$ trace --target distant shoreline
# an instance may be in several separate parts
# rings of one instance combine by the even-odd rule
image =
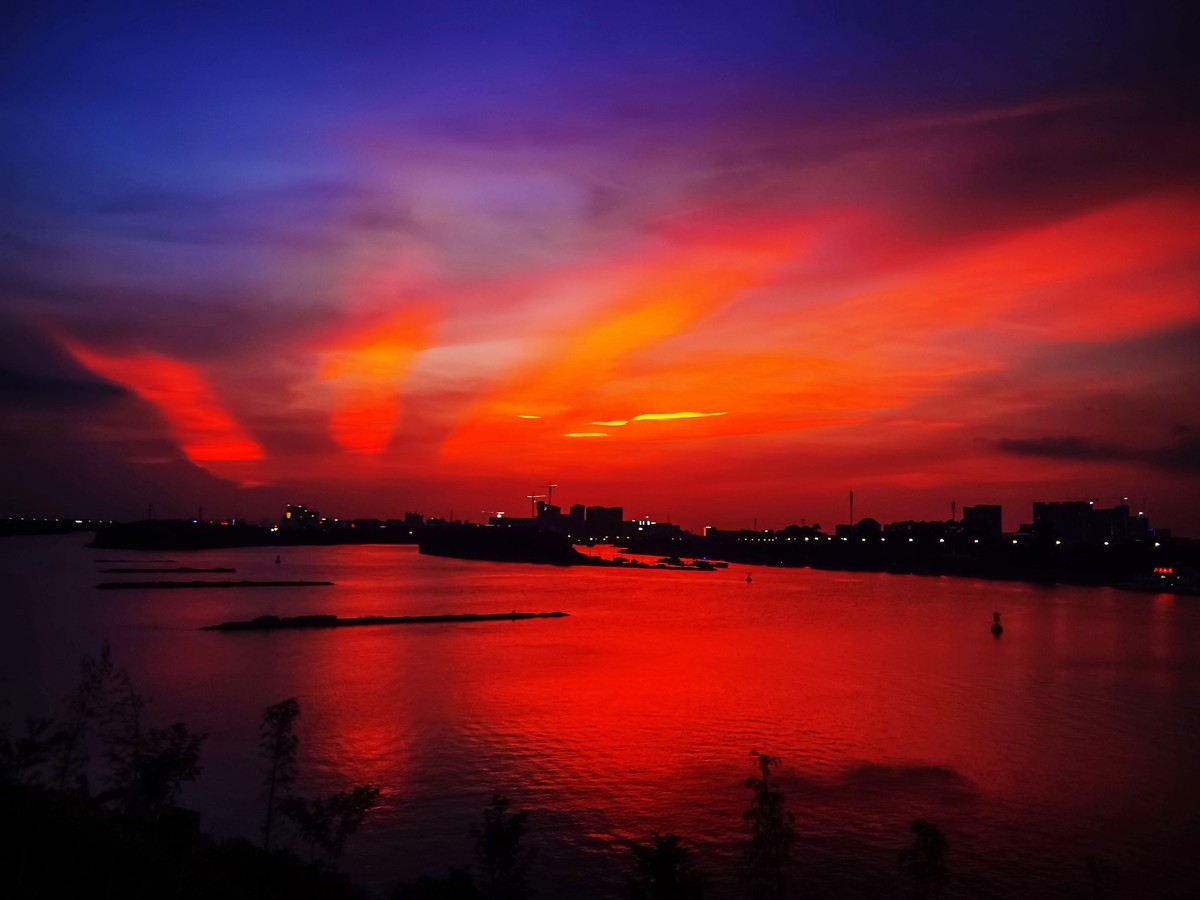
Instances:
[[[243,524],[224,526],[180,520],[152,520],[105,527],[97,531],[91,547],[155,552],[243,548],[381,544],[417,545],[421,553],[471,560],[558,565],[702,571],[723,564],[954,577],[1039,584],[1108,587],[1132,591],[1184,595],[1200,594],[1200,542],[1181,538],[1108,544],[1061,545],[1051,540],[976,539],[918,540],[847,539],[815,534],[810,538],[782,536],[745,538],[732,533],[716,537],[689,535],[615,543],[621,552],[662,558],[656,563],[625,559],[603,559],[579,552],[565,534],[528,529],[456,524],[427,526],[385,538],[382,533],[345,530],[335,532],[277,531]],[[167,584],[139,582],[124,589],[185,586],[184,581]]]

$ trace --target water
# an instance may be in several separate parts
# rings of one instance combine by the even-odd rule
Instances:
[[[1200,874],[1197,799],[1200,735],[1200,605],[1192,598],[940,578],[757,568],[704,572],[562,569],[424,558],[408,547],[339,547],[274,550],[258,548],[169,554],[90,550],[75,536],[0,541],[6,627],[0,635],[0,669],[13,718],[27,711],[58,712],[81,658],[106,642],[150,703],[150,720],[208,732],[202,776],[183,796],[214,833],[256,835],[261,815],[257,729],[263,708],[289,695],[300,699],[301,790],[313,794],[370,782],[384,788],[383,802],[348,847],[343,864],[377,895],[396,882],[472,861],[469,830],[496,789],[531,811],[529,842],[538,848],[532,879],[545,897],[619,897],[630,841],[674,831],[699,853],[715,898],[731,896],[753,749],[783,757],[780,781],[800,831],[792,877],[798,894],[811,898],[902,896],[896,857],[917,817],[937,822],[951,841],[952,888],[957,896],[1042,898],[1089,895],[1085,858],[1093,855],[1120,872],[1125,896],[1184,897]],[[508,611],[569,611],[566,619],[243,634],[200,632],[201,625],[271,613],[400,614]],[[334,588],[96,591],[97,581],[155,577],[99,574],[103,559],[169,559],[188,566],[235,566],[238,574],[179,578],[332,579]],[[1006,630],[999,641],[988,633],[993,610],[1001,610]]]

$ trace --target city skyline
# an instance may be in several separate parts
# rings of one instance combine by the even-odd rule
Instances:
[[[826,523],[797,514],[785,523],[760,527],[756,516],[748,529],[743,523],[714,520],[694,531],[670,520],[630,512],[620,505],[576,502],[568,505],[552,504],[549,493],[525,495],[531,506],[528,515],[497,510],[480,510],[480,515],[392,510],[380,516],[357,515],[347,510],[325,511],[291,502],[274,516],[251,517],[206,513],[202,506],[192,515],[146,508],[143,516],[120,522],[113,519],[35,516],[6,516],[0,521],[12,534],[37,533],[42,529],[86,530],[113,525],[187,525],[255,527],[268,530],[341,532],[361,527],[372,533],[378,527],[383,543],[395,542],[390,530],[416,529],[432,525],[485,525],[559,532],[578,541],[617,543],[633,538],[670,535],[703,536],[713,533],[773,536],[796,531],[846,540],[845,535],[922,534],[926,539],[953,534],[966,537],[1065,539],[1072,543],[1119,544],[1179,539],[1188,544],[1195,538],[1172,529],[1168,523],[1152,523],[1145,511],[1130,506],[1126,497],[1111,507],[1097,506],[1097,499],[1034,501],[1026,504],[1030,514],[992,504],[951,504],[949,517],[925,519],[908,516],[889,521],[855,513],[853,493],[849,494],[846,521],[830,517]]]
[[[952,505],[996,504],[1017,519],[1033,500],[1123,499],[1178,535],[1200,535],[1200,297],[1200,177],[1195,160],[1197,67],[1175,4],[1100,9],[1044,1],[999,9],[895,10],[863,2],[834,15],[778,2],[738,7],[570,3],[539,12],[508,4],[205,5],[202,11],[121,3],[13,11],[0,54],[0,197],[0,515],[189,516],[200,506],[257,520],[293,501],[370,517],[401,509],[480,520],[557,481],[563,500],[621,498],[627,511],[700,528],[845,521],[847,491],[858,497],[858,517],[946,519]]]

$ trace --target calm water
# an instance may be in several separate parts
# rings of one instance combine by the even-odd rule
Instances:
[[[468,830],[495,789],[530,811],[530,843],[539,849],[534,872],[542,897],[608,897],[619,893],[630,841],[673,830],[700,851],[716,897],[730,896],[753,748],[784,758],[780,781],[800,831],[793,882],[804,897],[889,897],[901,894],[895,859],[913,818],[931,818],[948,834],[955,896],[1044,898],[1088,895],[1085,857],[1096,855],[1121,873],[1124,896],[1192,897],[1199,864],[1200,600],[952,579],[791,570],[733,568],[715,573],[560,569],[436,559],[397,547],[298,548],[283,551],[248,549],[176,554],[87,550],[82,536],[0,540],[4,612],[0,664],[12,718],[28,710],[57,713],[83,653],[95,654],[105,640],[150,702],[151,721],[181,721],[208,733],[202,777],[184,796],[214,833],[255,835],[260,816],[257,728],[264,707],[293,694],[301,703],[302,790],[314,793],[369,782],[385,788],[384,802],[349,846],[344,864],[378,894],[396,882],[472,860]],[[270,613],[401,614],[513,610],[570,612],[559,620],[244,634],[203,633],[200,625]],[[101,575],[99,559],[167,559],[182,565],[237,567],[237,578],[328,579],[334,588],[97,592],[97,581],[154,577]],[[1001,610],[1006,630],[998,642],[988,632],[992,610]]]

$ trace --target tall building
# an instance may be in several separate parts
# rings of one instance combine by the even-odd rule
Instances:
[[[1033,503],[1034,520],[1031,531],[1044,538],[1051,538],[1067,544],[1100,543],[1124,543],[1148,538],[1151,532],[1148,520],[1144,515],[1130,515],[1129,507],[1125,503],[1112,508],[1095,509],[1093,501],[1061,501]]]
[[[320,525],[321,519],[318,511],[310,510],[305,505],[288,505],[280,520],[280,528],[286,530],[296,530],[316,528]]]
[[[595,540],[602,540],[615,538],[623,533],[623,507],[614,507],[592,506],[586,508],[586,528],[588,536]]]
[[[968,536],[978,538],[999,538],[1002,533],[1002,507],[998,505],[977,505],[964,507],[962,511],[962,531]]]
[[[1033,502],[1033,531],[1041,536],[1060,540],[1067,543],[1079,543],[1089,541],[1089,521],[1093,504],[1088,501]]]

